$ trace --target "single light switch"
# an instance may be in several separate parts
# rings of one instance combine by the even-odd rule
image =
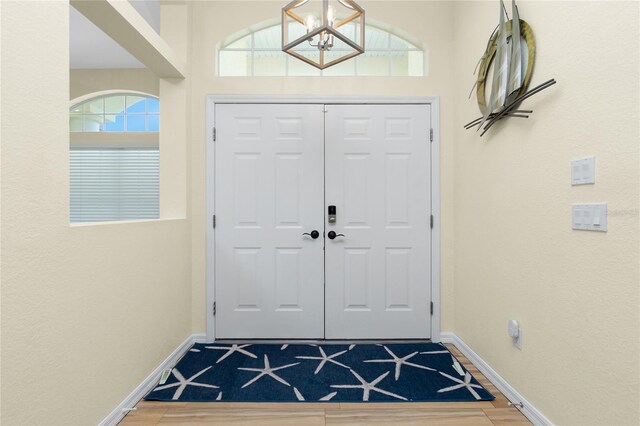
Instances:
[[[571,184],[573,185],[594,184],[595,182],[595,156],[585,158],[571,161]]]
[[[572,229],[579,230],[597,231],[606,232],[607,230],[607,203],[601,204],[576,204],[572,205]]]

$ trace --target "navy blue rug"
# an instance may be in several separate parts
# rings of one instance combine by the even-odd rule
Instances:
[[[432,343],[398,344],[324,344],[320,345],[304,344],[221,344],[211,343],[194,345],[173,369],[171,375],[165,384],[159,385],[146,396],[146,400],[172,401],[283,402],[311,401],[354,402],[370,401],[374,402],[431,401],[450,402],[489,400],[495,399],[453,356],[443,345]]]

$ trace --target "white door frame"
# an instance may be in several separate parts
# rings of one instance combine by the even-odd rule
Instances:
[[[215,148],[214,143],[215,104],[352,104],[356,105],[379,104],[425,104],[431,106],[433,137],[431,144],[431,208],[434,219],[431,240],[431,298],[433,305],[433,314],[431,320],[431,341],[440,342],[440,318],[441,314],[440,283],[440,231],[440,138],[439,97],[312,97],[300,95],[293,96],[271,95],[206,95],[206,121],[205,138],[206,158],[205,162],[206,180],[205,190],[206,194],[206,255],[206,333],[208,341],[215,341],[215,318],[213,314],[213,308],[215,300],[215,234],[213,226],[213,216],[215,212],[214,198],[215,180]]]

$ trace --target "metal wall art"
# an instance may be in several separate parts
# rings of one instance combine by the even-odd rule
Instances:
[[[549,80],[528,91],[529,84],[531,80],[535,59],[535,41],[532,30],[528,23],[520,18],[515,0],[512,0],[512,11],[513,19],[509,20],[503,1],[499,0],[500,14],[499,24],[491,35],[484,53],[476,67],[477,79],[469,96],[476,90],[477,102],[482,116],[463,126],[467,129],[475,127],[482,131],[480,136],[484,135],[496,122],[506,117],[527,118],[534,111],[516,109],[524,100],[555,84],[555,79]],[[491,74],[489,93],[489,101],[486,100],[487,80],[490,70]]]

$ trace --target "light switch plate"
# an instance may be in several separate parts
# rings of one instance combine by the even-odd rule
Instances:
[[[572,229],[579,230],[597,231],[606,232],[607,230],[607,206],[606,202],[601,204],[572,204]]]
[[[581,159],[571,161],[571,185],[595,184],[595,157],[592,156]]]

